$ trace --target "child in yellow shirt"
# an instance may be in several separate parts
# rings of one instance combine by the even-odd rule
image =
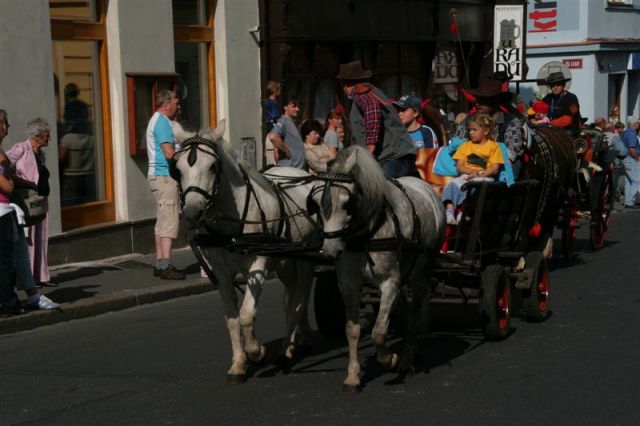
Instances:
[[[494,140],[490,139],[493,126],[492,120],[487,114],[479,113],[468,118],[470,140],[463,143],[454,154],[453,159],[457,161],[456,168],[461,175],[453,180],[445,187],[442,196],[445,206],[448,225],[457,223],[455,216],[455,208],[462,204],[467,195],[466,191],[461,190],[462,184],[471,179],[491,179],[499,173],[500,166],[505,163],[499,146]]]

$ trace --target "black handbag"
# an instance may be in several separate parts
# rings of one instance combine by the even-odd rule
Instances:
[[[24,188],[14,189],[14,197],[12,197],[12,201],[22,209],[25,215],[24,219],[26,227],[36,225],[44,220],[48,211],[48,202],[47,197],[39,195],[36,190]]]

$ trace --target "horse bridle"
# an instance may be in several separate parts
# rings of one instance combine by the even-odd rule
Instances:
[[[319,173],[315,178],[325,183],[313,189],[309,195],[309,201],[319,192],[322,191],[321,206],[326,215],[332,209],[331,192],[331,188],[335,187],[347,192],[348,196],[347,206],[346,204],[347,214],[351,215],[351,220],[340,230],[328,232],[321,230],[321,236],[325,239],[350,238],[362,234],[366,227],[353,224],[355,212],[358,203],[357,184],[352,175],[337,173]],[[354,191],[344,184],[354,184]],[[322,221],[321,215],[318,215],[318,221]]]
[[[197,152],[199,151],[213,157],[214,159],[218,160],[218,151],[220,148],[210,140],[197,136],[190,138],[183,142],[182,148],[174,153],[170,163],[170,174],[178,183],[179,192],[181,205],[184,206],[186,195],[190,192],[195,192],[204,197],[207,202],[206,208],[208,209],[213,202],[219,190],[220,172],[220,168],[216,166],[216,162],[213,163],[211,167],[215,175],[215,181],[213,191],[210,193],[199,187],[193,185],[183,189],[181,183],[181,174],[177,166],[176,155],[188,152],[187,162],[191,168],[197,160]],[[208,146],[212,151],[203,149],[201,145]]]

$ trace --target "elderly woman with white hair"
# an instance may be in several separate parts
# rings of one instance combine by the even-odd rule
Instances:
[[[12,146],[7,152],[7,156],[15,166],[17,174],[24,179],[37,184],[37,191],[39,195],[48,197],[50,192],[49,179],[50,174],[45,164],[45,155],[42,149],[48,145],[50,137],[50,126],[43,118],[36,118],[28,121],[26,132],[28,139]],[[29,252],[34,280],[37,285],[44,286],[51,286],[47,258],[48,242],[48,215],[43,221],[28,228],[27,237],[29,244]]]

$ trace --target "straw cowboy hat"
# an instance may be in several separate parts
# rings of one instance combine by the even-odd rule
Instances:
[[[561,84],[571,80],[570,76],[569,78],[565,77],[563,73],[560,71],[550,73],[545,82],[546,85],[550,86],[554,84]]]
[[[361,61],[357,60],[346,64],[340,64],[339,69],[339,73],[337,76],[338,79],[343,80],[362,80],[370,78],[372,75],[372,70],[364,70]]]

